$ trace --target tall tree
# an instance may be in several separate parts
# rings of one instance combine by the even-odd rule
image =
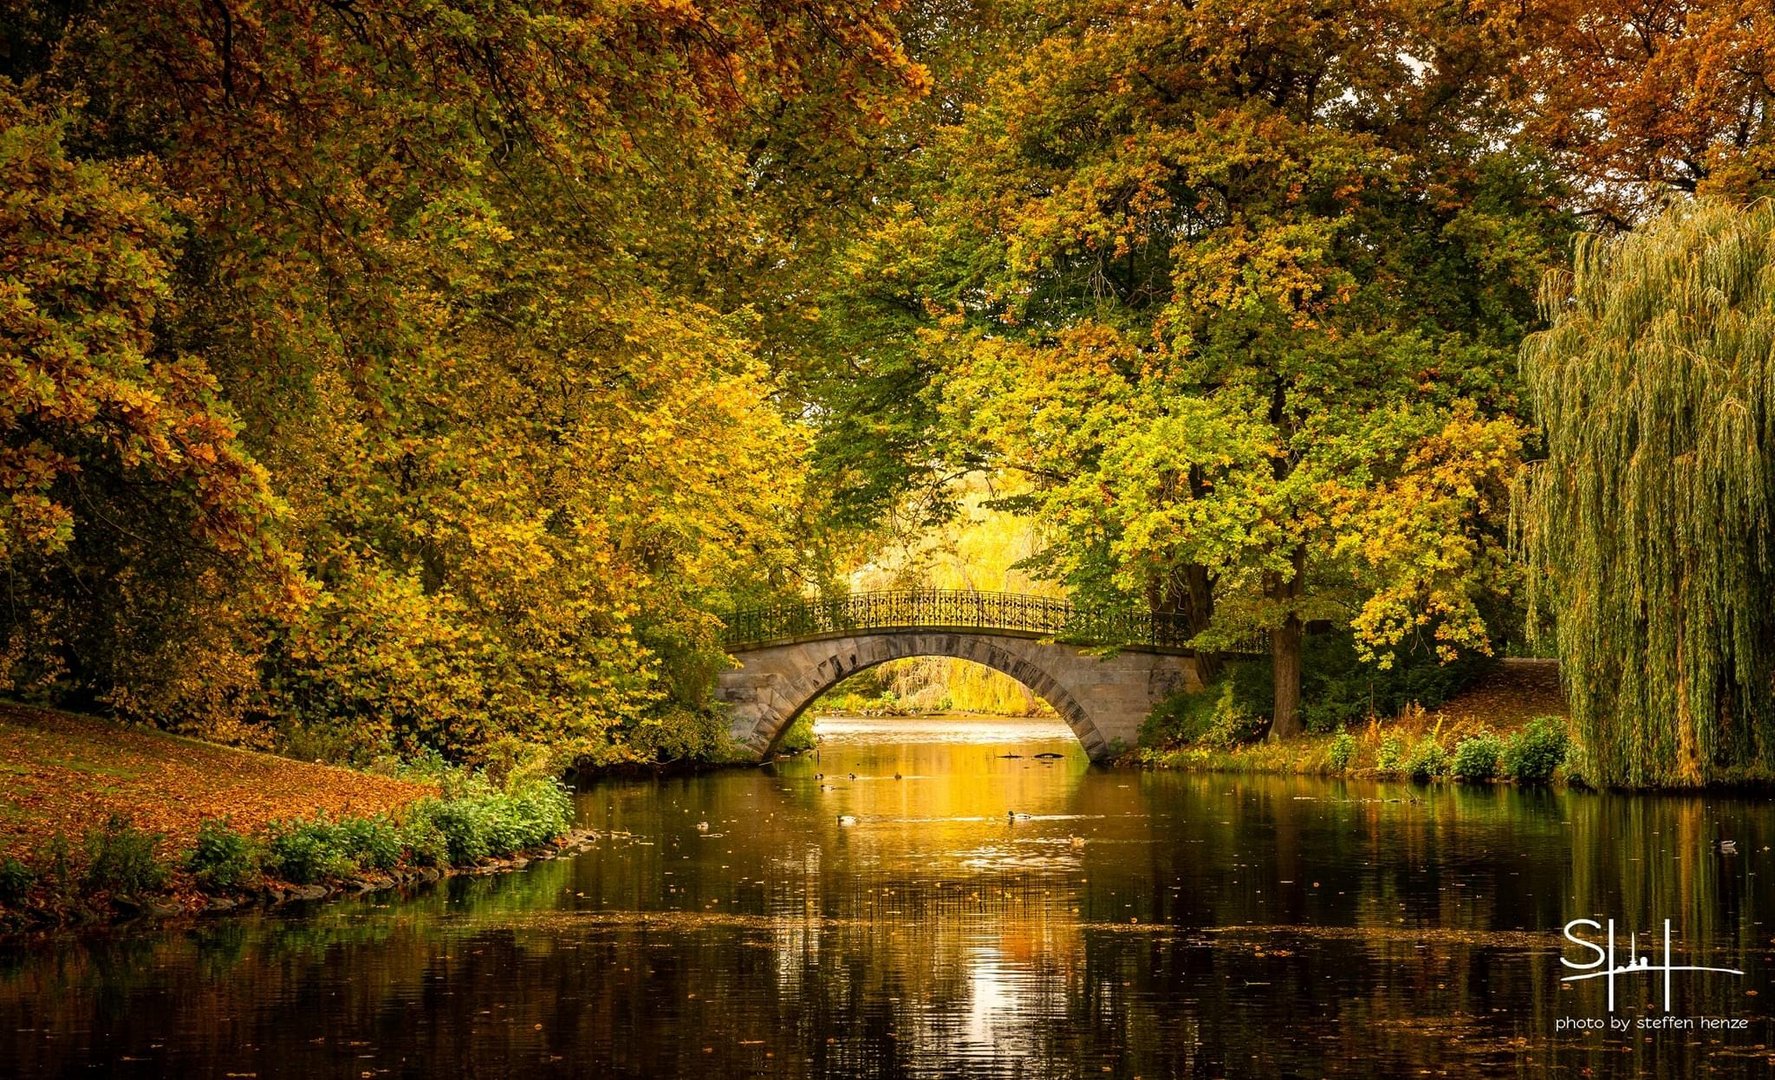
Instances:
[[[1058,531],[1048,568],[1075,591],[1189,613],[1209,648],[1261,628],[1271,635],[1277,736],[1299,731],[1299,671],[1304,624],[1319,618],[1356,626],[1382,663],[1398,648],[1485,649],[1481,601],[1496,584],[1500,491],[1518,442],[1510,353],[1533,316],[1533,286],[1565,233],[1550,177],[1534,157],[1502,148],[1512,123],[1493,90],[1508,62],[1479,14],[1419,3],[1126,5],[1072,0],[1034,6],[1029,44],[989,80],[982,101],[938,134],[923,164],[930,182],[857,247],[858,266],[908,292],[904,310],[924,313],[919,340],[959,437],[951,459],[1025,470],[1041,485],[1029,505]],[[1365,542],[1360,532],[1385,521],[1384,542]]]
[[[951,493],[972,462],[948,459],[933,383],[939,363],[917,343],[917,330],[928,320],[931,285],[963,276],[967,248],[911,243],[897,211],[923,201],[943,180],[929,169],[934,143],[980,100],[992,75],[1022,47],[1039,13],[1018,0],[915,0],[902,6],[894,18],[908,56],[926,72],[928,93],[874,133],[846,179],[855,198],[836,202],[826,216],[828,242],[820,258],[799,260],[786,318],[771,325],[766,347],[790,394],[814,421],[815,442],[810,464],[814,484],[830,495],[822,506],[821,524],[832,537],[854,536],[867,547],[882,529],[901,537],[942,522],[953,508]]]

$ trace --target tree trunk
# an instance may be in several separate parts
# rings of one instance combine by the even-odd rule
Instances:
[[[1186,564],[1162,577],[1155,577],[1148,582],[1147,593],[1149,608],[1155,615],[1181,615],[1191,636],[1207,631],[1212,621],[1214,611],[1213,578],[1207,567],[1197,564]],[[1194,654],[1198,677],[1205,683],[1210,682],[1221,672],[1223,662],[1219,652],[1204,652],[1199,650]]]
[[[1283,620],[1271,633],[1273,708],[1269,738],[1273,741],[1298,736],[1304,731],[1300,713],[1303,626],[1298,613],[1298,601],[1304,592],[1305,544],[1297,541],[1291,554],[1289,572],[1266,575],[1265,584],[1266,596],[1283,608]],[[1286,383],[1279,375],[1272,384],[1269,419],[1281,435],[1291,435],[1293,427],[1287,410]],[[1286,480],[1295,463],[1289,454],[1279,454],[1273,460],[1274,475],[1278,481]]]
[[[1206,567],[1191,563],[1181,571],[1183,587],[1180,591],[1185,599],[1189,622],[1193,632],[1200,633],[1208,629],[1214,614],[1213,579]],[[1223,669],[1223,661],[1219,652],[1196,650],[1195,661],[1198,676],[1204,684],[1214,681]]]
[[[1280,627],[1271,633],[1274,707],[1269,737],[1273,740],[1290,738],[1302,734],[1303,728],[1300,712],[1301,691],[1303,625],[1297,615],[1290,613]]]
[[[1289,607],[1281,625],[1271,632],[1273,699],[1272,723],[1269,736],[1271,740],[1285,739],[1300,735],[1304,731],[1300,711],[1304,626],[1293,606],[1304,591],[1305,547],[1297,547],[1292,559],[1293,569],[1285,578],[1278,574],[1270,582],[1270,598]]]

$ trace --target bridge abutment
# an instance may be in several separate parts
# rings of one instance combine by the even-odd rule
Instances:
[[[968,631],[878,631],[808,641],[733,650],[741,666],[720,675],[717,697],[730,707],[733,739],[762,757],[769,753],[783,732],[817,697],[853,674],[889,660],[918,656],[945,656],[975,661],[1016,679],[1050,704],[1073,731],[1094,762],[1135,744],[1142,721],[1157,703],[1176,691],[1201,687],[1192,655],[1129,649],[1104,657],[1080,647],[1028,637]]]

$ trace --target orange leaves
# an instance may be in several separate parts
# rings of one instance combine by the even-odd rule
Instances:
[[[1528,89],[1522,102],[1531,134],[1557,152],[1602,212],[1627,223],[1661,202],[1670,189],[1748,197],[1767,192],[1775,173],[1775,154],[1765,116],[1770,98],[1770,59],[1775,53],[1775,16],[1766,6],[1737,0],[1666,3],[1636,0],[1539,0],[1519,12],[1501,7],[1495,19],[1520,38],[1522,53],[1517,68]]]
[[[312,817],[316,813],[373,815],[436,793],[425,785],[216,746],[49,711],[0,706],[0,769],[9,779],[0,797],[0,853],[29,859],[58,831],[74,841],[115,813],[131,819],[136,827],[165,834],[163,858],[189,847],[202,820],[227,818],[239,830],[259,833],[270,821]]]
[[[159,488],[171,503],[196,490],[201,534],[226,546],[262,527],[271,509],[262,475],[234,438],[234,424],[212,399],[216,381],[195,358],[166,363],[150,358],[154,344],[150,325],[167,291],[175,232],[147,194],[120,186],[104,169],[68,161],[59,143],[59,129],[9,98],[0,109],[12,122],[0,134],[0,188],[9,194],[0,204],[0,269],[7,286],[0,294],[0,551],[7,559],[53,554],[66,547],[81,524],[66,487],[79,473],[117,466]]]

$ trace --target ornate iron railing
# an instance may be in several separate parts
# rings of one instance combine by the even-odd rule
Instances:
[[[1194,635],[1181,615],[1122,609],[1080,607],[1064,599],[1014,593],[929,589],[911,589],[850,594],[842,597],[780,604],[725,614],[723,644],[729,648],[791,642],[863,630],[989,630],[1046,636],[1074,644],[1185,649]]]

